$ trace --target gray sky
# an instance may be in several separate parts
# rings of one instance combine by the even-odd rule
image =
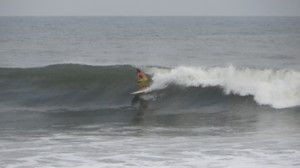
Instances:
[[[287,16],[300,16],[300,0],[0,0],[0,15],[80,15],[135,15],[139,16],[152,15],[211,15],[217,16],[230,15],[239,15],[244,16],[255,15],[270,16],[268,15]]]

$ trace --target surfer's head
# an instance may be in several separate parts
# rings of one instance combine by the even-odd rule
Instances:
[[[136,67],[136,72],[139,73],[141,72],[141,70],[137,68]]]

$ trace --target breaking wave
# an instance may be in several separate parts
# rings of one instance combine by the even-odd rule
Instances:
[[[192,107],[201,107],[209,105],[240,103],[244,100],[254,100],[260,105],[268,105],[274,108],[286,108],[300,106],[300,72],[293,70],[280,70],[245,68],[237,68],[230,66],[228,67],[213,67],[209,68],[199,67],[180,67],[172,68],[150,67],[142,67],[143,70],[151,76],[152,82],[148,90],[149,94],[157,96],[152,105],[156,107],[156,109],[169,107],[186,109]],[[80,107],[85,108],[108,108],[129,107],[133,98],[129,93],[136,90],[135,75],[135,67],[130,65],[96,66],[73,64],[60,64],[37,68],[0,68],[0,106],[19,107],[37,107],[76,108]]]
[[[216,67],[212,68],[190,67],[179,67],[172,69],[161,69],[157,68],[150,71],[153,75],[153,83],[148,91],[163,89],[172,84],[187,87],[201,87],[205,88],[210,87],[220,87],[226,95],[232,94],[242,96],[252,96],[257,103],[261,105],[269,105],[275,108],[286,108],[300,105],[300,72],[292,70],[273,70],[267,69],[263,70],[257,69],[245,68],[239,69],[232,66],[227,67]]]

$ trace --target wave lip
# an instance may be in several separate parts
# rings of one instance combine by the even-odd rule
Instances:
[[[300,72],[292,70],[273,70],[267,69],[263,70],[259,69],[247,68],[240,69],[233,66],[208,68],[196,67],[189,67],[181,66],[169,70],[156,68],[150,70],[153,75],[153,82],[148,91],[163,89],[171,84],[173,84],[185,87],[221,87],[225,94],[234,94],[244,96],[252,95],[257,103],[261,105],[269,105],[275,108],[287,108],[300,105]]]

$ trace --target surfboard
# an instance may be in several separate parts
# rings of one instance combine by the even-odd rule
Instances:
[[[129,94],[135,95],[140,94],[147,92],[146,91],[146,89],[141,89],[143,90],[136,91]]]

